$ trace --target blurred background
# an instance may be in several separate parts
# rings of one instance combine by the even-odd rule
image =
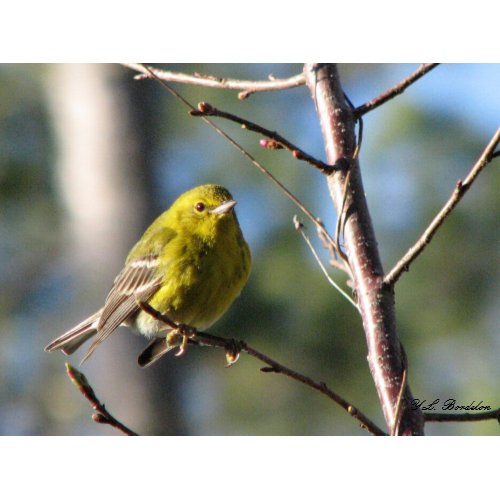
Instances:
[[[65,375],[66,360],[77,366],[85,351],[70,356],[44,353],[43,346],[100,307],[128,251],[152,220],[185,190],[208,181],[225,185],[238,201],[237,214],[253,255],[253,269],[248,285],[226,315],[209,332],[242,339],[281,363],[329,385],[384,428],[383,419],[366,361],[366,346],[361,323],[354,309],[328,283],[291,221],[298,209],[230,145],[154,81],[133,81],[134,72],[118,65],[3,65],[0,73],[0,435],[116,435],[117,430],[91,422],[91,408]],[[430,245],[399,282],[396,291],[398,329],[409,359],[409,380],[414,396],[429,401],[453,398],[461,405],[476,401],[496,408],[500,403],[500,362],[498,254],[498,219],[500,180],[497,160],[484,171]],[[152,435],[365,435],[354,420],[323,396],[280,375],[261,373],[261,363],[245,355],[228,370],[222,350],[192,347],[184,357],[167,356],[145,371],[135,361],[147,341],[119,328],[81,368],[110,412],[137,433]],[[386,272],[421,234],[451,194],[457,180],[464,177],[500,124],[500,65],[441,65],[398,97],[365,116],[361,164],[365,188]],[[275,130],[311,154],[325,159],[315,107],[305,86],[280,92],[258,93],[241,102],[234,91],[174,85],[192,103],[204,101]],[[285,151],[267,151],[258,147],[259,136],[222,121],[220,125],[252,153],[334,231],[336,218],[323,176]],[[343,64],[339,69],[345,91],[356,106],[380,94],[416,69],[416,64]],[[180,64],[160,66],[175,71],[263,81],[271,74],[281,79],[302,72],[301,64]],[[498,422],[460,424],[427,424],[428,435],[498,435]],[[326,264],[327,256],[306,221],[312,240]],[[331,275],[345,288],[345,276],[331,268]]]

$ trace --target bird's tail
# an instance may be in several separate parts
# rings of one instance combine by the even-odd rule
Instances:
[[[100,310],[70,330],[54,340],[45,347],[45,351],[52,351],[60,349],[67,355],[69,355],[76,351],[81,345],[97,333],[97,325],[102,311]]]

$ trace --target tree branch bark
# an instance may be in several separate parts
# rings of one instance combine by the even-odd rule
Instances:
[[[305,64],[304,72],[307,84],[314,100],[321,125],[328,164],[348,161],[350,174],[346,171],[339,171],[327,177],[328,188],[338,213],[344,208],[346,214],[344,229],[344,246],[353,275],[356,294],[368,346],[368,362],[388,428],[394,429],[399,396],[405,366],[395,320],[394,291],[383,283],[384,274],[377,248],[377,244],[365,197],[358,160],[351,161],[356,146],[354,113],[345,100],[336,66],[332,64]],[[410,403],[413,398],[408,384],[402,396],[398,435],[420,435],[424,433],[424,419],[420,410],[410,410]],[[346,177],[349,184],[345,187]]]
[[[387,275],[384,280],[387,285],[393,286],[401,276],[403,272],[408,271],[411,263],[418,257],[429,244],[438,230],[463,197],[482,170],[492,161],[495,156],[494,150],[500,142],[500,127],[496,132],[467,176],[464,180],[458,180],[456,186],[449,199],[424,232],[416,242],[397,263],[394,267]]]
[[[266,81],[253,81],[222,78],[212,76],[192,75],[158,69],[150,67],[157,78],[164,81],[198,85],[213,88],[236,90],[243,90],[238,95],[239,100],[244,100],[252,94],[257,92],[281,90],[288,89],[304,85],[304,76],[301,74],[283,79],[279,79],[271,78]],[[151,78],[151,74],[145,68],[143,64],[131,63],[121,64],[140,73],[134,78]]]
[[[100,402],[84,374],[76,369],[68,363],[66,363],[66,370],[69,378],[85,397],[89,402],[94,412],[92,415],[92,420],[97,423],[103,424],[107,424],[117,429],[126,435],[131,436],[137,436],[138,434],[113,417],[105,407],[105,405]]]
[[[405,79],[384,93],[368,102],[356,108],[355,115],[359,117],[380,106],[389,100],[402,93],[411,85],[430,71],[436,67],[439,63],[432,63],[428,64],[423,64],[413,73]]]
[[[293,144],[277,132],[265,128],[255,123],[234,114],[220,110],[206,102],[199,102],[198,109],[190,112],[191,116],[213,116],[222,118],[240,124],[243,128],[260,134],[272,140],[270,145],[269,141],[260,143],[262,147],[269,149],[286,149],[290,151],[296,159],[305,161],[312,165],[323,173],[329,174],[335,170],[335,166],[328,165],[320,160],[316,159]]]

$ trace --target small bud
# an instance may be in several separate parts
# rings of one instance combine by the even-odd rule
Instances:
[[[349,405],[347,409],[347,410],[349,414],[354,416],[358,413],[356,408],[351,405]]]
[[[205,102],[199,102],[197,106],[198,110],[202,113],[209,113],[213,111],[213,107],[209,104]]]
[[[246,90],[238,93],[238,99],[240,100],[244,100],[250,96],[250,95],[254,92],[250,90]]]
[[[72,382],[81,390],[86,390],[93,391],[89,384],[86,377],[83,373],[79,371],[70,364],[65,363],[67,374]]]
[[[92,416],[92,420],[97,423],[104,424],[110,423],[109,422],[109,421],[105,416],[100,413],[93,413]]]
[[[276,140],[268,139],[261,139],[259,142],[260,146],[267,149],[272,150],[283,149],[283,145],[277,141]]]

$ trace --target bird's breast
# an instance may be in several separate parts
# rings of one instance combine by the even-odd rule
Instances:
[[[235,236],[233,240],[224,239],[214,242],[201,239],[193,239],[189,243],[181,239],[169,249],[168,258],[160,259],[160,271],[163,275],[163,284],[149,301],[150,305],[166,315],[173,321],[191,326],[201,330],[209,327],[225,312],[239,294],[247,280],[250,269],[250,254],[244,240]],[[140,312],[136,320],[136,325],[141,332],[149,336],[164,334],[165,326],[144,312]]]

